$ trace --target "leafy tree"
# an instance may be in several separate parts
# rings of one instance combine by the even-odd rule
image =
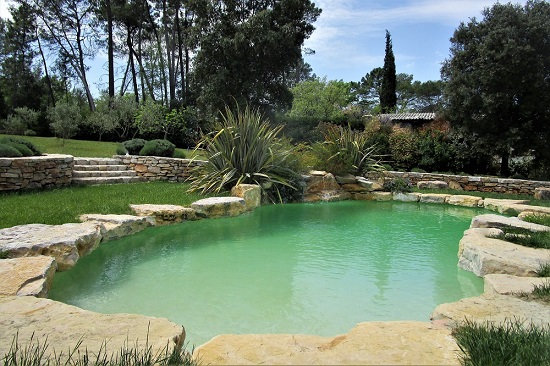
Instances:
[[[135,123],[141,134],[145,134],[150,133],[154,134],[163,133],[164,135],[163,139],[167,140],[167,137],[173,130],[177,126],[174,126],[174,119],[165,120],[166,111],[165,107],[161,104],[152,100],[148,99],[140,107],[135,119]]]
[[[370,112],[374,110],[380,103],[380,99],[381,89],[383,74],[383,69],[379,67],[375,68],[364,76],[359,83],[354,83],[353,86],[357,93],[360,105],[362,105],[365,110]]]
[[[265,110],[272,110],[290,107],[292,96],[285,82],[284,74],[297,67],[302,58],[302,44],[314,31],[313,23],[321,12],[310,0],[268,0],[246,1],[222,0],[195,0],[189,2],[188,8],[195,14],[199,48],[196,55],[194,66],[194,81],[199,93],[198,102],[214,111],[223,110],[226,104],[237,105],[249,104],[254,107],[260,107]]]
[[[14,114],[9,115],[7,119],[4,124],[4,132],[8,134],[20,135],[29,134],[34,134],[35,132],[30,130],[37,124],[40,113],[26,107],[15,108]]]
[[[451,39],[451,56],[443,65],[442,76],[446,84],[444,92],[447,118],[458,128],[482,142],[483,150],[499,156],[501,160],[500,174],[509,175],[509,159],[511,155],[521,155],[532,152],[539,164],[550,163],[550,151],[547,144],[550,137],[550,2],[535,0],[529,0],[524,6],[498,3],[484,10],[482,20],[472,19],[466,24],[462,22]]]
[[[79,126],[82,120],[80,109],[76,102],[59,101],[55,107],[48,108],[48,117],[51,122],[50,127],[57,137],[61,137],[64,141],[62,143],[64,146],[65,140],[75,136],[79,129]]]
[[[328,121],[342,122],[346,117],[345,111],[347,106],[355,100],[355,95],[352,91],[351,84],[341,81],[332,80],[327,82],[326,78],[320,79],[317,78],[299,83],[292,89],[293,99],[292,109],[288,113],[290,117],[308,117],[315,118],[319,121],[330,122]]]
[[[382,113],[390,113],[395,110],[397,102],[396,88],[397,84],[396,74],[395,59],[392,48],[391,34],[386,29],[386,42],[384,62],[382,73],[382,79],[380,91],[380,102]]]
[[[85,124],[91,127],[93,131],[99,135],[99,141],[101,141],[103,134],[113,132],[119,125],[119,120],[115,110],[113,109],[111,105],[114,98],[110,98],[109,95],[104,93],[98,101],[96,106],[96,110],[88,115],[87,119],[85,120]]]

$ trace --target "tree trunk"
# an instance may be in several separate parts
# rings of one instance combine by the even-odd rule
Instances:
[[[113,28],[113,16],[111,6],[111,0],[106,0],[107,21],[108,33],[108,91],[110,99],[114,98],[115,94],[114,67],[114,61]]]
[[[55,97],[51,81],[51,79],[49,76],[48,69],[45,57],[41,46],[40,39],[37,34],[37,40],[38,44],[39,52],[41,56],[44,67],[46,80],[48,85],[48,87],[49,95],[51,99],[52,107],[55,107]]]
[[[500,175],[505,177],[509,177],[510,175],[510,168],[509,163],[510,153],[508,149],[506,149],[502,151],[501,156],[501,160]]]

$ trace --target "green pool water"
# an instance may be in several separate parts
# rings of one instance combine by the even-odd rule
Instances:
[[[149,229],[127,238],[103,244],[69,271],[56,274],[49,298],[101,313],[134,313],[167,318],[186,327],[189,344],[200,345],[218,334],[269,333],[296,333],[332,336],[346,332],[359,322],[385,320],[427,320],[436,305],[480,294],[483,288],[483,280],[457,267],[458,242],[477,210],[444,205],[390,202],[345,201],[333,203],[265,206],[241,217],[205,220]]]

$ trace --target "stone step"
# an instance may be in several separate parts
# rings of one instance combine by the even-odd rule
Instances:
[[[74,165],[73,171],[125,171],[129,168],[125,165]]]
[[[80,157],[76,157],[74,160],[74,164],[77,165],[120,165],[120,161],[116,159],[108,158],[92,158]]]
[[[93,185],[108,184],[129,183],[140,182],[144,181],[144,178],[137,176],[132,177],[93,177],[73,178],[72,184],[77,185]]]
[[[73,179],[77,178],[96,177],[133,177],[137,176],[137,172],[133,171],[126,170],[106,171],[81,171],[73,170]]]

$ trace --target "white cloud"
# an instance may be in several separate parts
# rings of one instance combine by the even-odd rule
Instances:
[[[10,18],[11,18],[8,7],[9,6],[8,1],[9,0],[0,0],[0,17],[5,19]]]

